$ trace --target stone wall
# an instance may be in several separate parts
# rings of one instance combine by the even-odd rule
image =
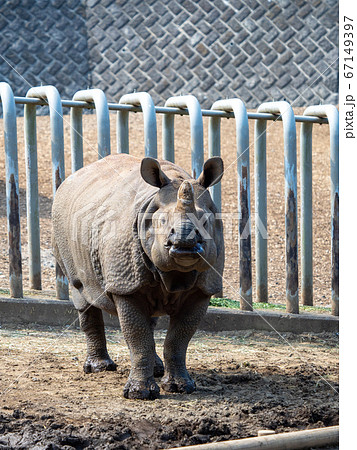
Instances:
[[[17,96],[24,96],[31,86],[50,84],[55,85],[63,98],[71,98],[77,90],[92,87],[103,89],[109,101],[118,101],[123,94],[135,91],[148,91],[156,104],[162,105],[169,96],[191,93],[197,96],[203,107],[209,108],[216,99],[238,97],[244,100],[249,108],[254,108],[264,101],[287,99],[295,106],[304,106],[316,103],[338,103],[338,0],[100,0],[77,1],[73,0],[9,0],[0,3],[0,80],[9,82]]]

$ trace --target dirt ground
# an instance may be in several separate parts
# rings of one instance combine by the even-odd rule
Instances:
[[[313,204],[314,236],[314,303],[318,306],[330,306],[331,291],[330,273],[331,269],[330,234],[330,198],[329,135],[327,126],[314,125],[313,131]],[[276,303],[285,303],[285,250],[284,211],[284,172],[282,124],[278,122],[268,122],[267,149],[268,195],[268,231],[269,301]],[[237,216],[237,183],[236,164],[235,121],[223,119],[221,124],[222,152],[226,170],[222,183],[222,213],[232,213],[231,219],[225,221],[226,262],[224,276],[224,295],[238,300],[239,278],[238,261]],[[54,263],[51,252],[50,225],[50,215],[52,200],[50,129],[49,117],[40,116],[37,120],[40,204],[41,245],[43,264],[42,284],[44,289],[54,289]],[[26,186],[24,148],[24,125],[23,118],[19,117],[17,121],[18,135],[19,167],[24,287],[28,289],[28,261],[26,221],[26,203],[25,192]],[[4,151],[0,156],[0,288],[8,288],[8,262],[5,187]],[[190,172],[190,145],[189,120],[187,116],[175,116],[176,162]],[[97,159],[96,118],[94,114],[85,115],[83,126],[85,165]],[[130,152],[137,156],[144,156],[143,122],[141,112],[130,115]],[[254,143],[253,139],[254,121],[250,121],[251,206],[252,216],[252,231],[255,225],[254,214]],[[66,162],[66,175],[70,174],[71,161],[70,154],[70,134],[69,115],[64,115],[64,127]],[[111,112],[112,153],[116,151],[116,138],[115,134],[116,114]],[[161,124],[162,116],[158,115],[158,155],[162,154],[161,137]],[[205,148],[207,152],[207,139],[208,119],[204,118]],[[255,286],[254,233],[252,240],[253,256],[253,286]],[[299,150],[300,125],[297,124],[297,141]],[[295,114],[301,114],[303,109],[294,109]],[[4,133],[3,126],[0,122],[0,134]],[[298,153],[298,181],[299,179],[299,151]],[[0,142],[4,136],[0,135]]]
[[[162,393],[161,398],[154,401],[125,400],[121,395],[129,371],[129,353],[120,333],[113,330],[107,331],[109,353],[118,365],[118,371],[84,375],[82,368],[85,352],[84,336],[79,330],[43,327],[0,329],[0,448],[33,449],[158,449],[255,436],[261,428],[282,432],[336,425],[338,421],[338,337],[334,334],[306,334],[297,336],[287,333],[280,336],[266,332],[231,332],[211,334],[202,332],[197,333],[190,344],[188,354],[188,367],[197,385],[197,391],[190,395]],[[162,355],[164,332],[157,332],[158,354]]]

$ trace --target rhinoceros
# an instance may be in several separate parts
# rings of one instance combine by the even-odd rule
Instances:
[[[153,376],[162,376],[161,385],[166,392],[192,393],[196,385],[186,369],[186,353],[189,342],[206,312],[210,297],[221,290],[224,261],[224,247],[222,223],[217,216],[217,210],[207,189],[221,180],[223,173],[223,163],[220,157],[209,158],[205,163],[202,172],[197,181],[175,164],[147,157],[142,160],[124,153],[106,157],[77,171],[66,179],[59,188],[54,199],[52,214],[54,255],[70,284],[73,302],[79,314],[80,326],[86,336],[88,354],[83,368],[86,373],[117,369],[116,365],[108,355],[102,314],[102,310],[118,316],[122,332],[130,351],[131,369],[124,391],[125,398],[154,399],[159,397],[160,390]],[[164,364],[156,353],[153,331],[157,317],[167,315],[171,318],[164,345]]]

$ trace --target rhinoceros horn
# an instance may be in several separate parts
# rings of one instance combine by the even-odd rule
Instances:
[[[185,180],[181,184],[177,194],[177,200],[176,211],[181,212],[195,212],[194,192],[192,184],[189,181]]]

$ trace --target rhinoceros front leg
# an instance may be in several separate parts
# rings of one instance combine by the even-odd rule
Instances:
[[[154,379],[155,354],[155,346],[153,334],[153,326],[150,315],[146,308],[146,303],[139,299],[117,296],[113,295],[119,318],[122,331],[130,351],[131,364],[131,368],[128,380],[124,388],[124,397],[132,399],[155,399],[159,397],[160,390]]]
[[[164,390],[169,392],[192,393],[196,387],[186,368],[186,354],[188,345],[199,324],[200,321],[205,314],[209,303],[209,297],[190,297],[185,303],[177,314],[170,317],[170,323],[164,345],[165,374],[161,384]]]
[[[82,311],[78,311],[81,330],[85,332],[87,344],[87,358],[83,367],[85,373],[105,371],[116,371],[117,366],[111,359],[107,351],[104,325],[102,311],[94,306],[89,306]]]

